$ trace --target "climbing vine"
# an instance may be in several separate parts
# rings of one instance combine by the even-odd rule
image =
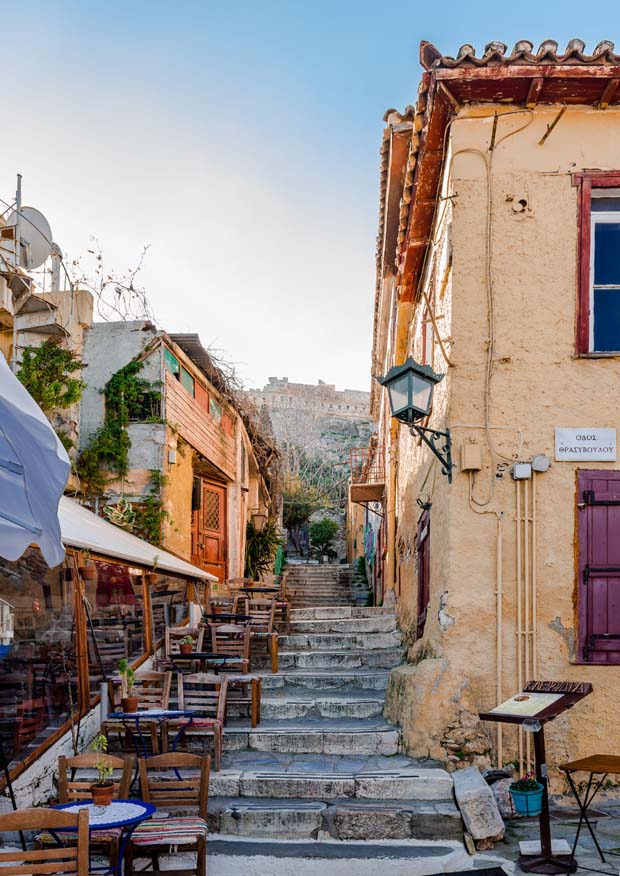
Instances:
[[[134,532],[155,546],[161,546],[162,540],[162,526],[164,521],[170,519],[169,513],[165,510],[162,496],[163,488],[168,481],[167,477],[161,473],[159,469],[150,469],[150,492],[143,500],[133,506],[135,514],[134,519]]]
[[[37,347],[27,347],[23,350],[22,361],[18,378],[46,415],[54,410],[67,408],[79,401],[86,384],[78,377],[71,376],[82,369],[82,362],[75,353],[62,347],[58,339],[48,339]]]
[[[102,391],[105,395],[105,416],[103,425],[96,431],[78,458],[77,471],[84,489],[92,494],[102,494],[105,488],[108,474],[114,479],[126,477],[128,470],[128,456],[131,442],[127,428],[131,420],[143,420],[145,394],[152,400],[160,400],[161,393],[153,390],[152,383],[138,376],[144,365],[143,361],[132,360],[112,376]],[[161,422],[161,419],[149,415],[148,420]]]

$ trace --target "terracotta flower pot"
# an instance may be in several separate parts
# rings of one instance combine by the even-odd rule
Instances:
[[[121,702],[123,712],[128,713],[133,713],[138,710],[139,698],[132,696],[127,697],[122,697]]]
[[[158,574],[154,572],[150,572],[146,573],[146,580],[149,585],[156,585],[158,582]]]
[[[179,645],[180,653],[183,654],[191,654],[193,650],[193,644],[187,643],[180,643]]]
[[[96,572],[96,568],[94,562],[90,561],[86,561],[84,565],[79,567],[80,574],[84,580],[94,580]]]
[[[109,781],[104,784],[97,783],[90,786],[91,795],[92,793],[93,804],[97,806],[107,806],[111,804],[114,792],[114,783]]]

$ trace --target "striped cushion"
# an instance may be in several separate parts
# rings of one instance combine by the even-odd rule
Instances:
[[[101,843],[110,842],[120,838],[122,834],[122,828],[110,828],[98,830],[94,830],[90,832],[90,842],[97,843]],[[54,832],[60,841],[64,843],[73,840],[75,842],[77,838],[75,830],[71,832],[59,830]],[[44,844],[56,845],[56,841],[50,833],[45,832],[37,836],[37,839]]]
[[[206,821],[200,817],[188,816],[189,817],[154,818],[139,825],[131,836],[131,842],[135,845],[175,845],[194,844],[200,836],[207,837],[208,829]]]

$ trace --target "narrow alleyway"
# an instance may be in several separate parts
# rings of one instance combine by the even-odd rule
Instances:
[[[323,875],[350,873],[353,858],[358,874],[375,872],[379,858],[382,874],[427,874],[468,865],[461,845],[462,823],[453,800],[451,777],[433,762],[420,763],[399,754],[399,730],[382,716],[390,668],[400,662],[402,652],[394,614],[386,609],[354,606],[349,588],[347,604],[332,604],[345,594],[335,575],[332,590],[326,583],[326,568],[304,567],[294,598],[311,600],[311,590],[328,605],[293,609],[290,635],[280,637],[281,669],[279,675],[263,674],[262,723],[255,731],[230,726],[226,731],[224,769],[211,778],[209,862],[210,876],[242,874],[318,873],[319,864]]]

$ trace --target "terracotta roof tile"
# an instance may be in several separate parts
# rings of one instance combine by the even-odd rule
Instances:
[[[526,40],[518,41],[509,55],[507,45],[498,41],[488,43],[480,57],[476,56],[476,50],[472,45],[466,44],[460,47],[455,58],[443,54],[430,42],[422,41],[420,45],[420,62],[427,71],[442,68],[501,66],[531,65],[605,65],[616,66],[620,64],[620,55],[615,54],[613,41],[602,40],[595,46],[592,54],[585,54],[586,43],[580,39],[572,39],[568,43],[564,52],[558,54],[558,43],[553,40],[544,40],[534,54],[534,44]]]

